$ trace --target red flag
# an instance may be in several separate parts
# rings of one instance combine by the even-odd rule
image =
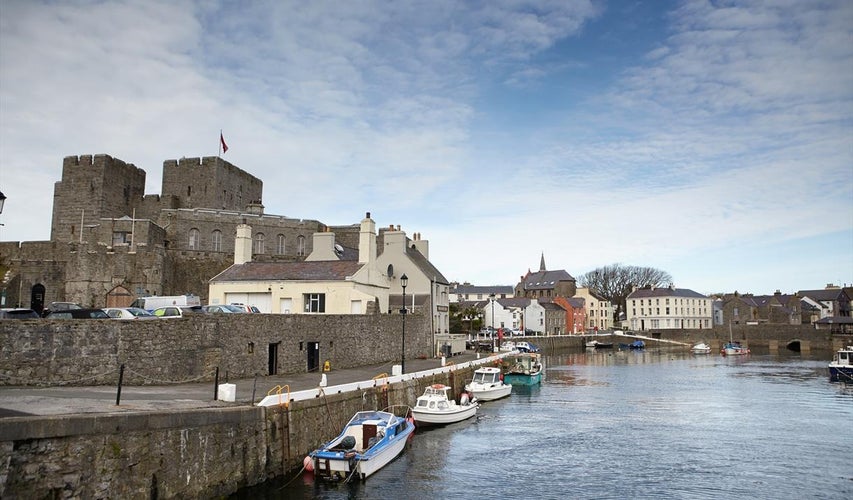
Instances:
[[[228,147],[224,140],[222,133],[220,133],[220,139],[222,150],[223,153],[227,152],[228,148]]]

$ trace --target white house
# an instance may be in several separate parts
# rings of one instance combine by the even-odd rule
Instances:
[[[478,303],[482,308],[484,320],[484,326],[488,327],[524,330],[531,330],[538,333],[545,332],[545,308],[536,300],[523,297],[516,297],[503,299],[487,300]]]
[[[385,313],[389,311],[389,279],[377,266],[375,224],[369,214],[361,221],[358,250],[345,248],[335,242],[334,232],[314,233],[313,252],[302,262],[255,262],[251,260],[252,243],[250,226],[243,224],[237,227],[234,264],[209,281],[209,296],[211,304],[239,302],[257,306],[263,313],[348,314]]]
[[[679,289],[671,286],[662,288],[650,287],[636,289],[630,293],[626,299],[626,322],[630,330],[639,331],[674,329],[712,329],[713,309],[713,299],[688,289]]]

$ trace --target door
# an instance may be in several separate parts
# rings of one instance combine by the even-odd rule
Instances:
[[[268,375],[275,375],[279,372],[277,371],[278,363],[278,350],[280,343],[269,343],[268,366]]]
[[[30,309],[32,309],[38,313],[41,314],[44,308],[44,304],[45,288],[43,284],[37,284],[32,287],[31,296],[31,302]]]
[[[319,351],[319,342],[307,342],[307,368],[308,372],[318,371],[319,367],[320,354]]]

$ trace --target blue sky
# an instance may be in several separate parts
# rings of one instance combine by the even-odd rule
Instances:
[[[737,291],[761,294],[853,283],[853,1],[714,1],[252,2],[49,2],[1,0],[0,5],[0,189],[8,198],[0,220],[0,240],[24,241],[49,239],[53,189],[65,156],[104,153],[134,164],[147,172],[147,194],[159,193],[163,160],[216,155],[220,128],[230,147],[224,158],[263,180],[266,213],[319,220],[332,225],[355,224],[369,211],[380,226],[395,224],[430,241],[431,259],[448,279],[479,284],[515,284],[528,269],[537,270],[543,252],[549,269],[564,269],[574,276],[613,263],[660,268],[673,276],[676,286],[706,293]]]

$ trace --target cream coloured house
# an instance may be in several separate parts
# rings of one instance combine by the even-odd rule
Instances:
[[[250,225],[243,224],[237,227],[234,264],[209,281],[210,304],[242,303],[257,306],[261,312],[287,314],[354,314],[385,313],[389,312],[389,279],[377,265],[376,227],[368,212],[360,225],[358,250],[346,248],[336,243],[334,232],[313,233],[313,252],[300,262],[255,262],[251,260],[252,242]]]
[[[630,330],[639,331],[674,329],[709,329],[713,327],[713,299],[692,290],[675,288],[674,286],[664,287],[654,287],[650,286],[633,290],[626,298],[626,324]]]
[[[403,301],[403,291],[400,278],[405,274],[408,279],[406,290],[406,309],[430,314],[432,335],[445,334],[449,333],[449,299],[450,283],[429,260],[429,242],[421,238],[420,233],[415,233],[411,240],[398,226],[382,230],[383,247],[377,259],[378,266],[390,279],[390,302],[392,311],[397,312],[401,310]]]
[[[586,310],[586,330],[592,331],[595,330],[606,330],[612,327],[613,309],[611,302],[588,288],[589,287],[578,287],[574,296],[584,299],[584,306]]]

